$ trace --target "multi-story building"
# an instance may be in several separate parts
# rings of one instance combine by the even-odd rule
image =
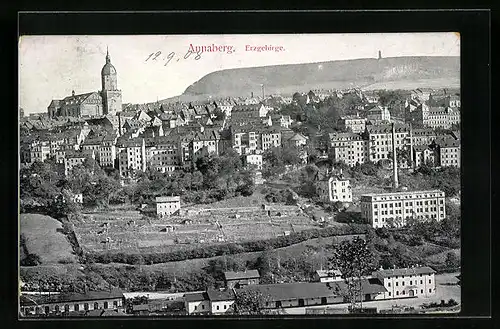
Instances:
[[[366,194],[361,196],[361,217],[369,222],[375,228],[384,227],[388,225],[391,220],[395,225],[402,226],[406,225],[406,219],[412,218],[425,220],[426,219],[435,219],[439,221],[444,219],[446,214],[445,209],[445,193],[438,190],[430,190],[428,191],[411,191],[387,193]]]
[[[195,133],[192,140],[193,146],[193,156],[197,155],[200,150],[205,149],[205,154],[213,154],[218,155],[219,153],[220,135],[218,131],[214,129],[206,129],[202,127],[201,131]]]
[[[456,140],[452,138],[441,138],[434,141],[433,145],[436,150],[439,157],[439,165],[442,167],[450,167],[448,166],[460,167],[461,159],[461,149],[460,140]]]
[[[156,209],[156,213],[159,218],[163,218],[163,217],[172,215],[179,211],[181,207],[180,200],[180,196],[175,196],[167,197],[169,196],[165,196],[161,197],[156,197],[155,199]]]
[[[103,138],[100,146],[99,147],[99,162],[101,167],[113,168],[115,167],[116,153],[116,146],[115,146],[118,136],[113,132],[108,132]]]
[[[263,158],[262,154],[248,154],[243,156],[243,161],[245,166],[252,165],[257,166],[255,167],[259,170],[261,170],[263,166]]]
[[[361,133],[365,131],[366,123],[366,118],[359,117],[359,115],[352,115],[350,116],[345,116],[341,117],[338,121],[338,126],[341,130],[356,133]]]
[[[235,301],[234,293],[232,289],[222,290],[209,289],[205,292],[191,293],[186,293],[184,297],[187,314],[204,314],[219,315],[228,313],[233,311],[233,305]]]
[[[95,151],[93,150],[85,150],[87,151],[77,152],[67,152],[65,156],[64,161],[65,176],[71,175],[70,174],[74,167],[82,165],[85,161],[85,160],[90,158],[95,160]]]
[[[318,191],[323,199],[332,202],[352,202],[352,192],[349,180],[336,177],[330,177],[330,178],[318,181]]]
[[[48,141],[36,141],[31,145],[30,158],[31,162],[40,161],[38,162],[43,162],[48,159],[50,158],[50,142]]]
[[[147,140],[146,147],[147,167],[148,167],[163,173],[175,171],[180,165],[180,159],[178,137],[163,136],[150,139]]]
[[[368,160],[372,162],[377,162],[384,159],[389,159],[389,155],[392,154],[392,125],[388,124],[382,124],[380,125],[367,125],[364,136],[368,141],[368,153],[369,155]],[[396,149],[403,149],[408,148],[410,143],[409,138],[409,133],[410,129],[409,125],[394,124]],[[399,158],[399,165],[403,167],[406,164],[402,163],[402,158]]]
[[[292,147],[301,147],[306,145],[307,143],[307,137],[299,133],[295,133],[295,134],[286,140],[284,144],[285,144]],[[281,136],[284,137],[284,135]]]
[[[145,142],[143,138],[132,138],[134,139],[122,140],[118,140],[116,145],[117,149],[119,167],[120,175],[123,177],[129,177],[133,170],[144,171],[146,170],[146,159]]]
[[[262,118],[266,117],[270,109],[264,105],[259,103],[260,104],[237,105],[232,108],[231,113],[231,119],[244,118]]]
[[[430,147],[426,145],[417,145],[413,147],[413,153],[414,153],[413,157],[415,164],[417,168],[425,164],[429,164],[434,167],[435,165],[436,167],[436,154],[435,150]]]
[[[354,166],[358,163],[361,164],[367,162],[369,158],[368,141],[364,140],[359,134],[349,133],[332,133],[328,135],[329,143],[328,148],[332,155],[335,162],[343,162],[349,166]]]
[[[262,142],[261,143],[262,147],[262,151],[265,151],[271,148],[281,146],[282,139],[281,136],[281,131],[280,127],[267,127],[263,129],[259,131],[257,131],[261,133]]]
[[[81,145],[81,149],[84,151],[94,151],[96,155],[96,159],[99,163],[100,159],[100,154],[99,150],[102,144],[104,138],[104,134],[96,134],[98,135],[88,136],[85,140]]]
[[[437,136],[433,129],[427,128],[414,128],[416,129],[412,129],[412,136],[413,144],[414,146],[421,145],[425,145],[425,146],[429,145],[435,140]]]
[[[383,284],[387,291],[383,293],[384,299],[402,298],[409,297],[429,297],[434,296],[436,292],[435,275],[435,271],[429,267],[414,267],[410,268],[382,269],[372,273],[372,277],[379,279]]]
[[[391,120],[391,116],[389,111],[387,107],[383,107],[378,105],[373,108],[369,110],[367,116],[367,120],[375,122],[390,122]]]
[[[249,285],[256,284],[260,284],[260,275],[258,270],[247,270],[243,272],[239,272],[229,271],[224,272],[224,279],[226,287],[230,289],[235,288],[240,288]]]
[[[460,123],[460,113],[457,108],[447,107],[430,107],[425,103],[419,105],[410,115],[410,119],[412,123],[421,125],[432,128],[437,128],[450,129],[452,125]]]

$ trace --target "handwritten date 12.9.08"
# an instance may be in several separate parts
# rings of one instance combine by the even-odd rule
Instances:
[[[165,61],[164,65],[162,66],[166,66],[175,58],[176,54],[175,52],[171,52],[167,55],[164,55],[161,50],[150,54],[148,56],[145,61],[145,62],[152,61],[161,61],[161,60]],[[188,59],[193,55],[195,60],[199,60],[201,57],[201,52],[193,52],[189,50],[188,50],[186,54],[183,57],[184,60]],[[180,58],[178,58],[174,61],[178,62]]]

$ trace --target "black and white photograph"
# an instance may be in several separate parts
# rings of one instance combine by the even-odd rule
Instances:
[[[19,106],[19,318],[183,317],[254,316],[458,314],[461,310],[461,104],[460,34],[455,32],[416,32],[404,33],[217,34],[137,35],[21,35],[18,42]]]

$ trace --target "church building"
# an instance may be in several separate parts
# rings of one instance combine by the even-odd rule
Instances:
[[[118,89],[117,82],[117,72],[115,68],[111,63],[109,52],[107,50],[106,58],[106,62],[101,71],[101,78],[102,90],[97,92],[93,92],[82,94],[75,94],[74,90],[71,96],[68,96],[61,100],[52,100],[48,108],[48,114],[50,118],[62,116],[83,117],[93,117],[105,115],[113,115],[122,110],[122,92]]]

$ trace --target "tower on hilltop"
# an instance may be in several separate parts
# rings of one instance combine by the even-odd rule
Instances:
[[[107,115],[108,114],[114,115],[118,112],[122,110],[122,92],[118,89],[117,82],[117,72],[115,68],[111,63],[110,54],[109,56],[109,51],[107,48],[106,58],[106,62],[101,71],[101,77],[102,89],[101,93],[103,104],[103,114]]]
[[[381,51],[379,49],[378,54],[378,60],[382,59]]]

